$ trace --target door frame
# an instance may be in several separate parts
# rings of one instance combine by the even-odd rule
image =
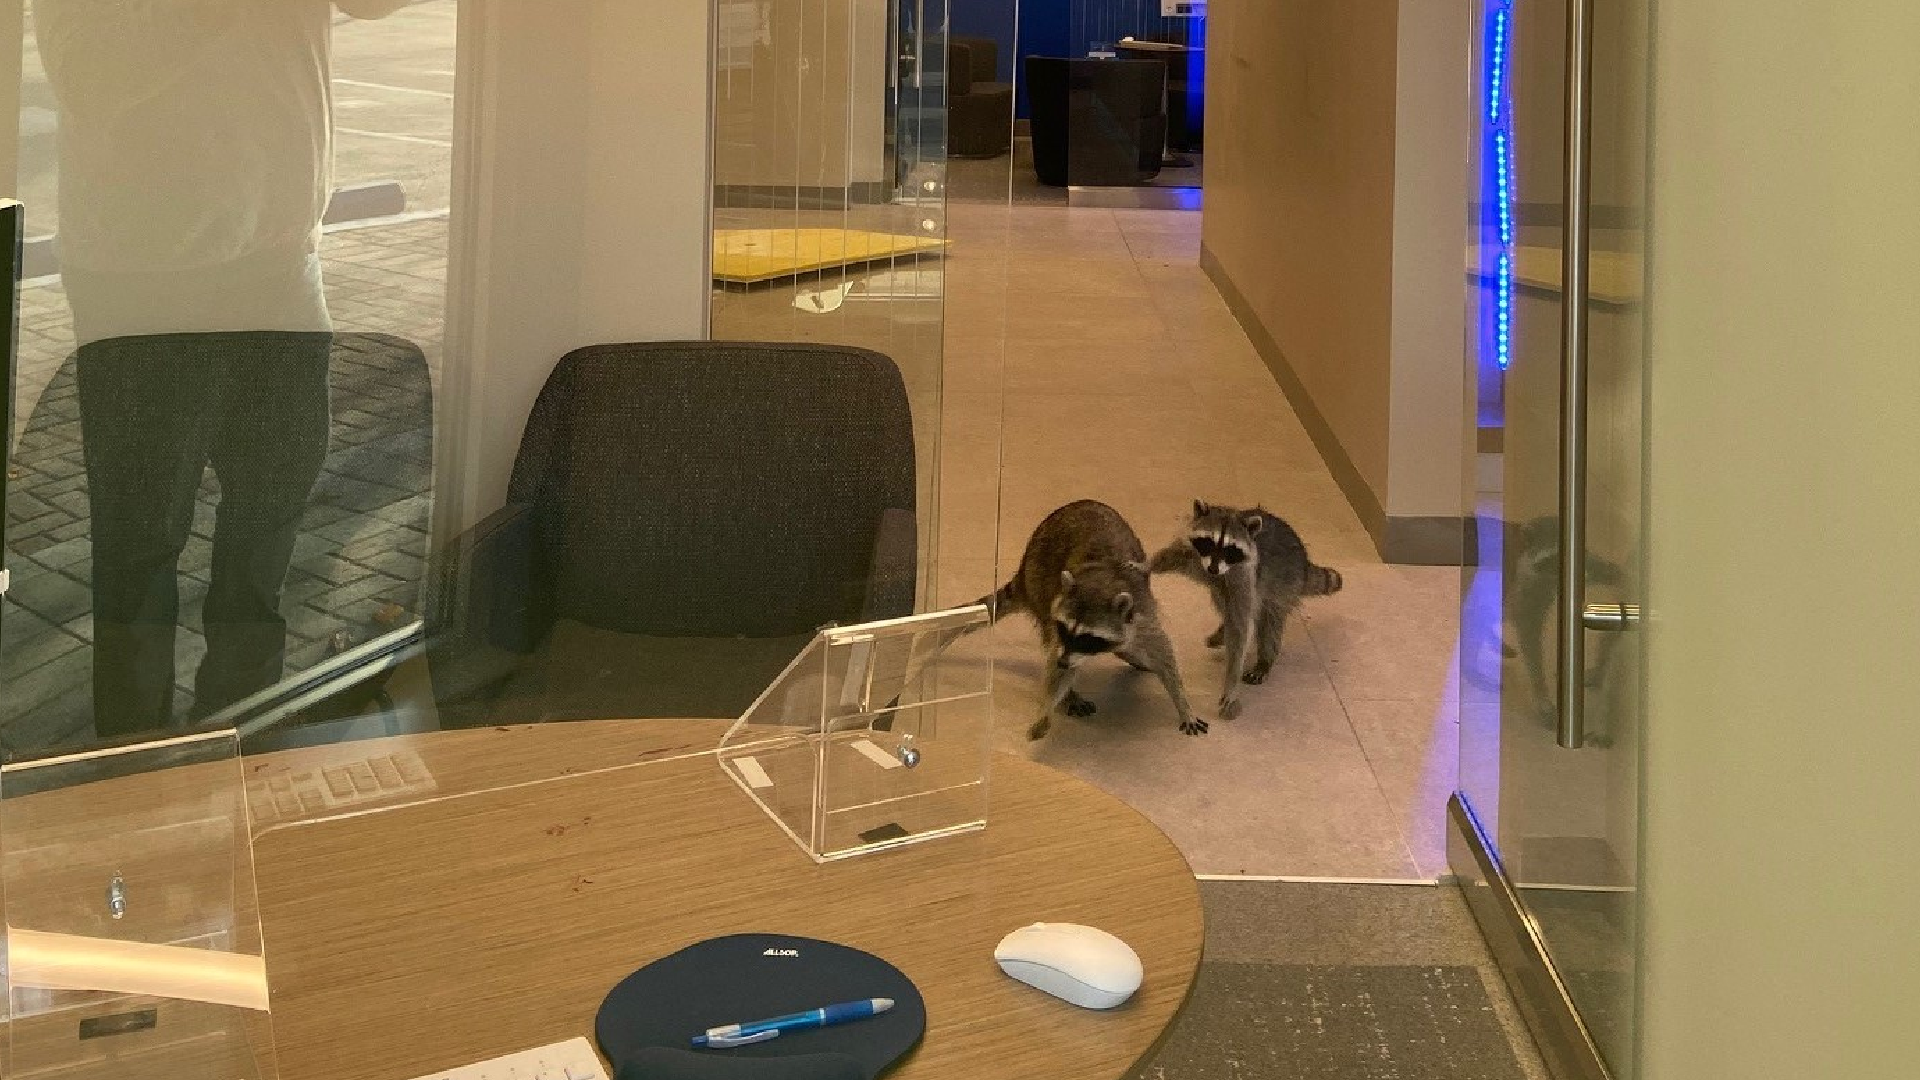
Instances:
[[[1528,912],[1464,793],[1456,791],[1447,802],[1447,855],[1452,876],[1509,987],[1518,1008],[1554,1080],[1612,1080],[1598,1046],[1552,960],[1537,922]]]

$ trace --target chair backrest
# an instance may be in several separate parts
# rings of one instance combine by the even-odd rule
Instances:
[[[946,92],[949,100],[967,96],[971,90],[974,66],[971,46],[959,38],[950,38],[947,44],[947,64],[945,74]]]
[[[1058,58],[1029,55],[1024,61],[1027,78],[1030,122],[1035,168],[1043,184],[1133,184],[1157,169],[1164,129],[1165,65],[1156,60]]]
[[[902,377],[893,361],[872,351],[838,346],[708,342],[662,342],[589,346],[562,357],[534,404],[516,461],[508,500],[532,507],[536,523],[535,588],[551,606],[551,614],[604,629],[667,636],[775,636],[809,631],[829,621],[851,621],[862,608],[882,515],[888,510],[914,512],[916,476],[912,419]]]
[[[998,81],[998,42],[990,37],[963,35],[949,35],[949,57],[954,57],[953,47],[958,46],[965,50],[966,63],[964,67],[966,81],[970,83],[989,83]],[[950,60],[948,78],[950,84],[955,80],[957,71],[962,70],[963,66]]]
[[[1038,99],[1044,98],[1064,112],[1065,104],[1072,95],[1084,95],[1099,103],[1113,116],[1131,119],[1157,117],[1163,113],[1167,66],[1158,59],[1106,59],[1029,56],[1025,61],[1030,97],[1035,99],[1035,109],[1039,108]]]

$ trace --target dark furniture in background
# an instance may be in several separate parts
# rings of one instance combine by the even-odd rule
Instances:
[[[1026,61],[1035,171],[1041,183],[1051,186],[1122,186],[1142,184],[1159,173],[1166,134],[1165,101],[1166,66],[1157,60],[1075,59],[1028,56]]]
[[[1166,146],[1169,150],[1182,153],[1199,153],[1203,150],[1205,49],[1181,44],[1144,40],[1118,42],[1114,49],[1121,58],[1163,61],[1167,68],[1166,108],[1168,123]]]
[[[443,727],[605,717],[727,717],[740,715],[820,627],[910,614],[916,588],[916,472],[911,413],[901,373],[889,358],[867,350],[825,345],[667,342],[589,346],[562,357],[532,408],[513,469],[506,505],[460,537],[448,554],[428,627],[430,658]]]
[[[1013,86],[998,80],[998,43],[986,37],[950,36],[948,40],[947,98],[948,116],[948,155],[966,158],[991,158],[1007,152],[1011,146],[1013,115]]]

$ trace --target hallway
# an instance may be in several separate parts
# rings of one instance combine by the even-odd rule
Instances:
[[[1238,719],[1216,717],[1223,661],[1202,643],[1215,624],[1203,588],[1181,579],[1154,582],[1197,714],[1216,721],[1205,738],[1181,736],[1158,682],[1108,660],[1088,666],[1079,688],[1103,708],[1093,718],[1057,722],[1047,740],[1028,745],[1023,734],[1038,702],[1040,661],[1032,624],[1015,618],[963,649],[993,650],[1000,744],[1082,776],[1123,797],[1170,833],[1199,874],[1430,881],[1445,872],[1442,806],[1454,783],[1458,694],[1453,661],[1458,618],[1458,569],[1384,565],[1281,391],[1199,265],[1199,213],[955,204],[949,211],[944,363],[940,562],[944,603],[1010,574],[1032,529],[1052,508],[1077,498],[1100,498],[1128,517],[1150,552],[1178,534],[1192,500],[1267,507],[1298,529],[1315,561],[1343,573],[1343,593],[1309,601],[1287,636],[1275,677],[1246,691]],[[976,526],[998,507],[998,537]]]

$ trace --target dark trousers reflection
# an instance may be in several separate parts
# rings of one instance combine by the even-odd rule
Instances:
[[[251,332],[160,335],[109,339],[80,347],[76,369],[93,534],[94,712],[97,734],[112,737],[167,727],[174,714],[175,650],[180,604],[178,562],[194,525],[195,493],[209,464],[219,483],[209,584],[203,615],[207,652],[197,671],[190,719],[201,719],[279,681],[283,673],[287,631],[279,600],[304,510],[327,451],[329,333]]]

